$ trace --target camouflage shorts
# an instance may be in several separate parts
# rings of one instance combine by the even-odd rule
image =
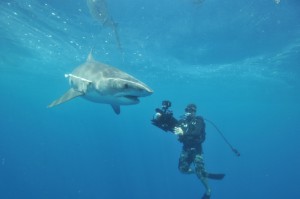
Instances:
[[[191,169],[190,168],[191,164],[194,164],[195,169],[195,173],[196,173],[198,177],[202,177],[206,175],[206,172],[204,166],[204,162],[202,154],[202,151],[198,149],[198,150],[194,148],[190,148],[188,149],[183,149],[180,155],[178,167],[181,172],[184,173],[190,173]]]

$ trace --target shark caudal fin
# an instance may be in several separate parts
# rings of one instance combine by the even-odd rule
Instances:
[[[72,88],[70,89],[62,96],[58,99],[54,101],[46,107],[50,108],[52,107],[60,104],[70,100],[74,98],[85,94],[82,92],[77,91]]]

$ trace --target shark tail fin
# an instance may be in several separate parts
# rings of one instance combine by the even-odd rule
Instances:
[[[58,99],[54,101],[46,107],[50,108],[52,107],[60,104],[70,100],[76,97],[83,95],[84,93],[77,91],[72,88],[70,89],[62,96]]]

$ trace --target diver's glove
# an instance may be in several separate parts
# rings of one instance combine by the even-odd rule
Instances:
[[[184,133],[181,127],[175,127],[174,130],[174,134],[179,135],[183,135]]]

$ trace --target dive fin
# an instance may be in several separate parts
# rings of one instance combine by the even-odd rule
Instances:
[[[213,179],[216,180],[222,180],[225,176],[225,174],[219,174],[207,173],[207,178]]]
[[[82,92],[77,91],[72,88],[70,89],[62,96],[58,99],[54,101],[50,104],[49,103],[48,108],[51,108],[52,107],[60,104],[70,100],[74,98],[85,94]]]
[[[210,195],[208,195],[205,193],[202,197],[201,199],[210,199]]]
[[[118,115],[120,114],[120,106],[119,105],[115,105],[113,104],[111,105],[115,113]]]

